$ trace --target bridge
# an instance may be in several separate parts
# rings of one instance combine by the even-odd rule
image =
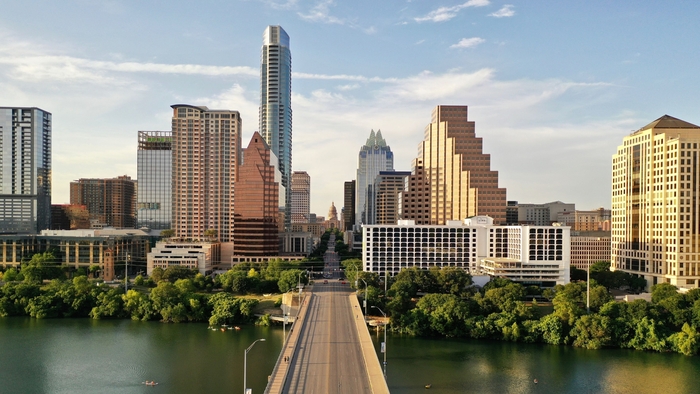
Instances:
[[[270,394],[289,393],[327,394],[332,393],[364,393],[383,394],[389,392],[357,298],[347,285],[335,279],[325,284],[317,284],[313,286],[313,291],[305,293],[298,318],[281,352],[265,392]]]

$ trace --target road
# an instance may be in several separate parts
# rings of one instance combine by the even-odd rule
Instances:
[[[350,286],[334,279],[327,284],[317,284],[311,297],[308,301],[307,321],[301,332],[297,349],[290,362],[290,371],[283,392],[288,393],[326,394],[339,393],[370,393],[371,389],[354,319],[363,319],[362,314],[353,308],[349,300]]]

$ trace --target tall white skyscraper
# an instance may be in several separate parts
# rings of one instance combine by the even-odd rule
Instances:
[[[37,233],[50,227],[51,209],[51,142],[52,114],[38,108],[14,107],[0,107],[0,233]]]
[[[358,164],[356,188],[356,225],[367,224],[369,219],[369,213],[373,209],[367,204],[372,204],[374,200],[367,195],[373,196],[372,188],[376,177],[382,171],[394,171],[393,154],[383,138],[380,130],[375,133],[372,129],[370,135],[365,145],[361,147],[358,158]]]
[[[278,159],[278,169],[282,175],[280,193],[284,197],[285,227],[287,231],[291,226],[291,193],[292,155],[292,120],[291,97],[291,57],[289,37],[281,26],[269,26],[264,30],[261,58],[261,101],[259,113],[259,131],[275,155]]]

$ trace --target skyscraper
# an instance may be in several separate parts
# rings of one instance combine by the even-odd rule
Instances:
[[[292,175],[291,189],[292,217],[291,216],[292,223],[309,223],[310,205],[310,175],[305,171],[294,171]]]
[[[665,115],[625,137],[612,158],[611,268],[643,277],[650,286],[660,283],[670,283],[681,288],[697,288],[700,283],[700,217],[697,199],[700,195],[700,127],[670,116]]]
[[[393,153],[383,138],[380,129],[376,133],[372,130],[364,146],[361,147],[358,157],[358,166],[356,182],[356,206],[355,223],[358,227],[362,224],[367,224],[369,219],[369,213],[373,209],[367,204],[373,204],[373,200],[368,197],[368,193],[372,193],[372,189],[376,176],[382,171],[393,171]]]
[[[38,108],[14,107],[0,107],[0,233],[37,233],[50,227],[51,209],[51,148],[52,114]]]
[[[407,179],[405,188],[399,195],[400,210],[399,215],[402,220],[412,220],[418,225],[426,225],[430,224],[430,183],[426,177],[422,161],[422,157],[413,160],[412,167],[412,173]]]
[[[255,132],[252,137],[247,148],[243,152],[243,159],[236,176],[234,248],[234,256],[275,256],[279,254],[278,218],[279,184],[275,179],[274,155],[260,134]]]
[[[356,180],[344,182],[344,196],[343,219],[343,231],[347,231],[352,230],[355,223],[355,209],[356,187]]]
[[[490,155],[483,153],[482,139],[476,137],[474,121],[468,121],[468,106],[448,106],[440,105],[433,110],[432,121],[425,129],[425,139],[419,146],[419,155],[422,159],[426,178],[430,185],[430,224],[443,225],[448,220],[462,220],[472,216],[487,215],[493,218],[495,224],[505,224],[506,196],[506,188],[498,188],[498,172],[490,170]]]
[[[173,213],[172,222],[175,236],[184,239],[206,239],[204,231],[211,230],[216,231],[216,237],[219,241],[228,243],[233,242],[234,225],[234,182],[240,161],[239,152],[241,144],[240,132],[242,124],[239,112],[227,110],[211,110],[206,107],[181,104],[173,105],[172,132],[172,195]]]
[[[399,207],[400,202],[399,198],[400,194],[406,187],[406,181],[412,172],[404,171],[381,171],[376,178],[372,189],[374,202],[370,214],[371,219],[368,224],[398,224],[400,210]]]
[[[114,178],[103,179],[99,178],[83,178],[70,183],[70,204],[75,205],[83,205],[87,207],[91,223],[100,227],[107,226],[119,228],[134,228],[135,222],[136,182],[125,175]]]
[[[172,131],[138,131],[137,172],[138,185],[137,194],[137,228],[146,227],[153,230],[171,229],[172,205]]]
[[[280,193],[284,193],[285,229],[289,231],[291,223],[291,194],[292,150],[292,119],[291,96],[291,57],[289,37],[281,26],[269,26],[264,30],[261,58],[261,102],[259,112],[259,131],[278,160],[277,167],[282,176]]]

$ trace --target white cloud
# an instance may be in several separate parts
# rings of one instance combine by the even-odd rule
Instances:
[[[330,6],[334,5],[334,0],[325,0],[317,3],[309,12],[305,14],[300,12],[298,14],[302,19],[313,22],[318,22],[328,24],[336,24],[343,25],[347,22],[339,18],[330,15]]]
[[[433,22],[442,22],[447,21],[455,17],[462,9],[470,7],[480,7],[490,5],[490,0],[470,0],[461,4],[449,7],[440,7],[430,12],[426,16],[414,18],[415,22],[424,22],[428,21]]]
[[[498,18],[507,17],[511,17],[515,15],[515,11],[513,10],[514,6],[509,4],[507,4],[497,11],[490,14],[488,15]]]
[[[451,45],[450,48],[470,48],[478,45],[486,41],[485,40],[485,39],[478,37],[473,37],[471,38],[463,38],[456,44]]]

